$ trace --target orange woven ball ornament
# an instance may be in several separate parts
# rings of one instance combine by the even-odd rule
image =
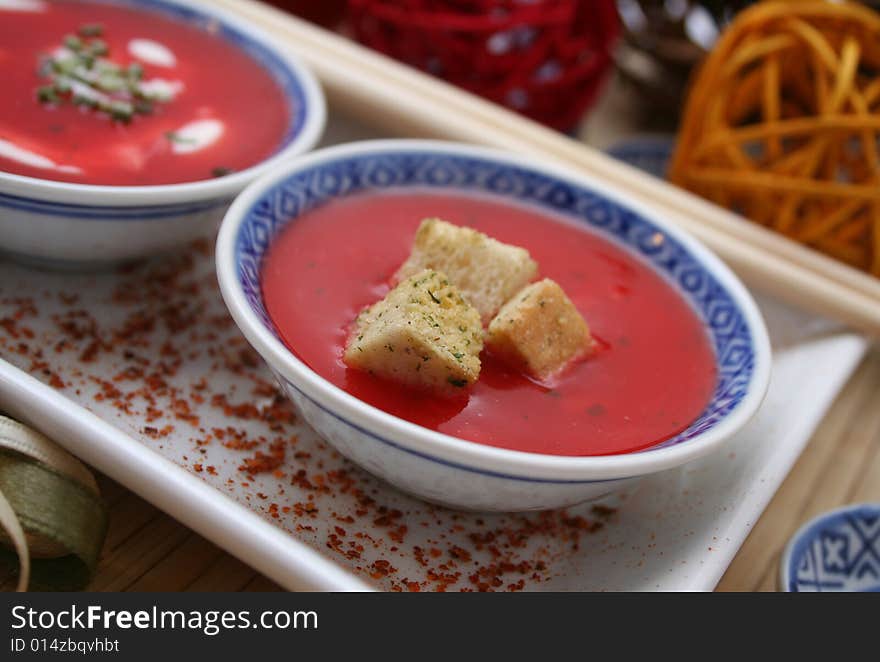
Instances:
[[[690,92],[669,174],[670,180],[753,220],[856,267],[880,276],[880,118],[880,14],[859,4],[819,0],[787,1],[769,0],[742,12],[729,26],[702,67]]]

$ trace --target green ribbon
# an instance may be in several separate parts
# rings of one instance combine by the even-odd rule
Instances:
[[[76,590],[85,588],[89,582],[97,564],[107,529],[108,515],[106,507],[96,490],[49,466],[21,453],[0,448],[0,492],[7,500],[26,535],[30,554],[30,590]],[[0,530],[0,562],[18,571],[19,563],[18,554],[9,548],[10,539]]]

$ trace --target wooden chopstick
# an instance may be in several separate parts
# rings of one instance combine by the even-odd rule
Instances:
[[[552,161],[586,174],[617,193],[650,206],[656,213],[696,236],[724,259],[747,284],[809,311],[835,318],[863,331],[880,337],[880,280],[802,246],[700,198],[631,167],[585,145],[477,97],[255,0],[214,0],[218,4],[245,17],[279,39],[313,69],[323,85],[332,111],[350,115],[395,135],[441,138],[488,145]]]

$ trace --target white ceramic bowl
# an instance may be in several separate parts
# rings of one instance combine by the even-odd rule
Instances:
[[[145,256],[179,247],[215,227],[234,198],[248,183],[287,160],[311,149],[321,137],[326,119],[325,100],[320,87],[313,75],[293,54],[255,27],[207,2],[168,0],[116,0],[120,3],[159,11],[190,24],[207,25],[236,47],[244,50],[266,67],[279,84],[294,111],[285,138],[271,157],[251,167],[221,178],[180,184],[147,186],[120,186],[86,185],[33,178],[0,171],[0,252],[17,259],[57,268],[93,267]]]
[[[428,141],[389,140],[353,143],[314,152],[256,181],[235,201],[224,218],[217,244],[217,271],[223,297],[239,328],[268,364],[306,421],[345,456],[401,489],[431,501],[460,508],[491,511],[513,511],[560,507],[602,496],[641,476],[676,467],[716,449],[747,422],[757,409],[768,386],[771,355],[766,328],[757,307],[738,279],[708,250],[643,207],[627,202],[591,179],[517,156],[470,146]],[[330,199],[367,191],[405,187],[474,191],[535,204],[585,223],[594,231],[631,250],[668,280],[691,304],[705,324],[717,354],[718,385],[702,416],[681,434],[647,450],[614,456],[566,457],[520,452],[482,445],[441,434],[392,416],[355,398],[312,371],[282,343],[263,305],[260,282],[261,262],[275,236],[297,215]],[[677,375],[669,375],[673,389]],[[656,242],[657,232],[666,240]]]

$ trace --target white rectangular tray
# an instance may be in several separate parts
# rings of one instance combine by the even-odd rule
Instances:
[[[0,407],[42,430],[77,455],[287,588],[321,590],[478,590],[712,590],[866,349],[864,338],[769,300],[761,300],[776,351],[771,390],[755,421],[719,452],[682,469],[662,473],[603,503],[543,514],[489,516],[443,510],[403,495],[343,460],[302,423],[283,420],[289,411],[281,404],[275,423],[222,405],[252,404],[265,412],[277,406],[269,375],[228,318],[215,284],[210,240],[180,256],[155,260],[126,271],[83,275],[42,272],[6,262],[0,263],[0,318],[11,318],[0,330]],[[325,145],[374,135],[353,121],[332,117]],[[275,470],[250,476],[239,468],[258,452],[269,455],[284,447],[284,460]],[[166,385],[147,402],[142,378],[132,378],[138,367],[162,379]],[[226,447],[234,434],[254,443],[247,450]],[[163,412],[157,419],[148,407]]]

